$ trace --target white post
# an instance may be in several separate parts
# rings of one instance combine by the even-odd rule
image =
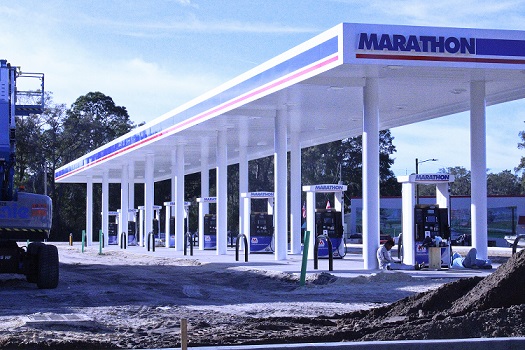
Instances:
[[[128,165],[129,186],[128,187],[129,209],[137,209],[135,206],[135,166],[134,161],[130,161]],[[135,222],[135,226],[137,220],[136,215],[136,211],[133,211],[133,216],[134,214],[133,220],[129,220]],[[136,239],[138,235],[138,232],[136,232]],[[138,230],[138,227],[135,228]]]
[[[218,131],[217,140],[217,157],[216,155],[217,163],[216,171],[217,183],[216,187],[217,189],[217,215],[216,220],[217,242],[217,255],[225,255],[227,250],[227,129],[222,129]]]
[[[415,266],[415,254],[414,247],[415,243],[414,220],[414,208],[415,202],[414,198],[415,194],[415,184],[410,182],[402,182],[402,218],[403,262],[405,265]]]
[[[378,267],[376,252],[379,246],[379,142],[379,92],[377,78],[367,78],[365,87],[363,89],[364,96],[363,131],[363,199],[363,248],[364,268],[369,271]]]
[[[209,142],[208,138],[203,138],[201,145],[201,198],[209,197]],[[198,232],[199,236],[199,250],[204,250],[204,216],[209,213],[209,205],[206,201],[199,204]]]
[[[291,250],[291,254],[301,254],[301,229],[302,217],[301,194],[301,150],[298,131],[291,134],[290,141],[290,218]]]
[[[175,210],[176,214],[175,227],[175,250],[182,251],[184,246],[184,212],[185,214],[184,205],[184,144],[179,144],[176,149],[176,169],[175,173],[176,181],[176,201]]]
[[[471,200],[472,244],[477,250],[479,259],[486,259],[488,255],[487,213],[487,192],[486,157],[486,142],[485,81],[471,81],[470,110],[470,127],[471,133],[470,137],[471,155]]]
[[[287,236],[288,232],[287,217],[288,213],[287,208],[287,111],[282,109],[278,109],[276,115],[275,121],[274,142],[274,184],[275,190],[274,213],[275,231],[274,229],[275,247],[275,260],[286,260],[287,256]]]
[[[128,190],[129,186],[129,179],[128,168],[127,164],[122,166],[121,183],[121,208],[119,216],[119,231],[117,236],[121,239],[120,234],[124,233],[125,238],[127,243],[128,216],[129,202],[129,194]]]
[[[147,241],[149,237],[149,233],[153,231],[153,227],[154,209],[153,210],[154,202],[154,154],[148,153],[145,160],[145,172],[144,195],[144,239],[143,243],[147,246]]]
[[[86,182],[87,187],[86,206],[86,242],[87,246],[91,246],[93,239],[93,180],[92,176],[88,176]]]
[[[251,198],[247,196],[243,198],[244,205],[244,209],[243,232],[247,239],[247,243],[248,241],[247,247],[243,247],[249,252],[247,253],[250,253],[250,249],[251,235],[250,226],[251,204]]]
[[[239,148],[239,233],[247,233],[243,232],[244,228],[244,223],[245,217],[244,213],[246,209],[245,206],[245,202],[240,194],[248,192],[249,185],[248,180],[248,168],[247,145],[247,130],[241,129]]]
[[[102,231],[104,235],[104,244],[107,248],[108,244],[109,219],[109,193],[108,172],[104,171],[102,179]]]
[[[314,255],[314,246],[316,237],[315,220],[315,197],[316,193],[313,191],[307,191],[306,194],[306,214],[307,230],[310,231],[310,236],[308,254],[308,259],[313,261]]]

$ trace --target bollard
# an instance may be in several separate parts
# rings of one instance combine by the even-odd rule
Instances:
[[[73,246],[73,235],[71,232],[69,235],[69,245],[72,246]]]
[[[187,348],[188,337],[187,330],[187,319],[181,319],[180,323],[181,335],[181,348],[182,350],[186,350]]]
[[[328,248],[329,262],[329,271],[333,271],[333,247],[331,241],[329,237],[325,235],[320,235],[316,237],[316,239],[314,247],[314,269],[318,270],[318,256],[319,242],[323,240],[327,243]]]
[[[148,235],[147,246],[148,251],[150,251],[150,241],[152,244],[152,251],[155,252],[155,237],[154,232],[150,232]]]
[[[122,232],[120,238],[120,248],[123,249],[127,249],[127,238],[125,232]]]
[[[102,255],[103,241],[103,236],[104,238],[102,230],[99,230],[99,255]]]
[[[303,286],[305,285],[306,274],[309,245],[310,235],[310,231],[305,231],[303,242],[304,242],[303,247],[302,265],[301,269],[300,280],[300,285]]]
[[[241,238],[243,239],[245,255],[245,262],[248,262],[248,243],[247,238],[244,234],[240,233],[241,234],[238,234],[236,242],[236,261],[239,261],[239,256],[240,242]]]
[[[82,239],[82,245],[81,249],[82,253],[84,253],[85,243],[85,230],[82,230],[82,235],[81,233]]]

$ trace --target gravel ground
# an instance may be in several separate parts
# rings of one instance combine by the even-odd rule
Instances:
[[[525,255],[520,252],[486,278],[474,277],[459,279],[438,279],[416,278],[400,272],[379,272],[351,278],[342,278],[327,273],[309,274],[306,286],[299,286],[298,276],[287,273],[262,271],[228,264],[202,263],[195,259],[180,259],[131,254],[125,251],[109,251],[100,256],[94,251],[80,253],[78,248],[59,245],[61,275],[58,289],[40,290],[18,275],[0,275],[1,298],[0,303],[0,346],[4,349],[82,349],[180,347],[180,319],[188,319],[189,346],[307,342],[524,336],[525,296]]]

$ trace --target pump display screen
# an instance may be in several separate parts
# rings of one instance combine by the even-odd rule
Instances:
[[[427,216],[426,219],[427,223],[436,223],[437,221],[436,222],[436,217],[434,216]]]

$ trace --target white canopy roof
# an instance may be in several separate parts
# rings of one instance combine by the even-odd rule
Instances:
[[[154,177],[156,181],[170,178],[174,145],[184,144],[185,173],[200,172],[202,147],[207,147],[209,156],[208,164],[214,168],[217,130],[228,130],[228,164],[238,163],[238,148],[246,145],[249,160],[274,154],[273,142],[276,110],[286,108],[289,112],[288,133],[298,133],[303,147],[360,135],[362,131],[363,101],[363,87],[368,76],[378,78],[380,106],[379,110],[380,128],[387,129],[469,110],[470,106],[470,82],[485,81],[487,106],[525,97],[525,31],[512,31],[355,24],[343,23],[290,50],[201,96],[171,111],[57,170],[55,177],[57,182],[85,183],[89,175],[96,182],[101,182],[103,172],[109,172],[109,181],[119,181],[123,165],[135,162],[133,180],[140,182],[144,175],[144,163],[147,156],[154,156]]]

